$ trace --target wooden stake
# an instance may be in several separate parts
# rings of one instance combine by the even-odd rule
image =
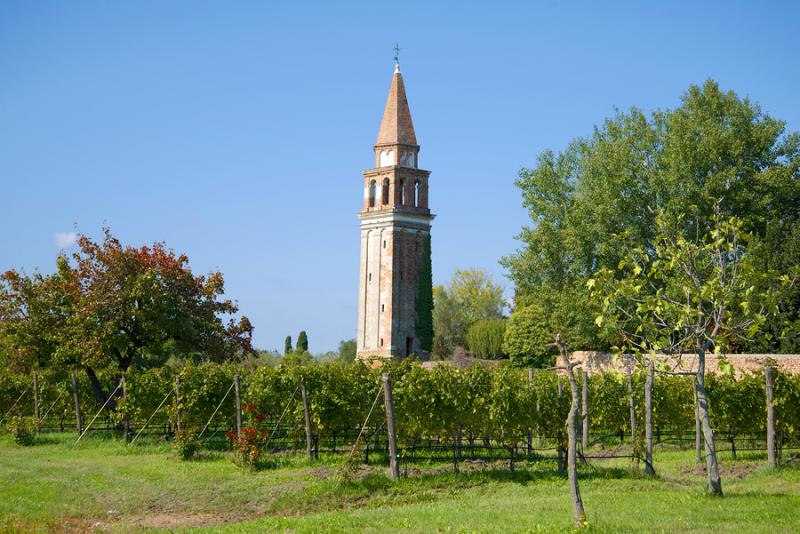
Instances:
[[[40,417],[40,401],[39,397],[38,376],[35,370],[32,374],[33,382],[34,411],[34,414],[37,421],[39,421]]]
[[[768,466],[772,467],[777,467],[777,463],[775,441],[775,418],[773,402],[774,392],[774,369],[770,366],[765,367],[766,395],[767,431]]]
[[[652,396],[654,381],[654,364],[652,360],[648,360],[647,365],[647,374],[645,388],[645,447],[646,473],[651,476],[655,474],[652,464],[653,458],[653,417]]]
[[[589,375],[588,371],[584,370],[582,373],[582,396],[581,409],[582,427],[581,446],[581,450],[585,452],[589,446],[589,421],[588,417]]]
[[[77,433],[79,437],[82,433],[83,427],[83,419],[81,409],[76,376],[74,372],[71,375],[72,387],[75,407],[76,417]]]
[[[528,458],[532,454],[533,446],[533,434],[532,429],[529,429],[527,443],[527,452]],[[529,389],[533,381],[533,368],[528,368],[528,377]],[[537,400],[537,406],[538,404],[538,398]],[[538,405],[537,407],[537,413],[538,411]]]
[[[700,417],[699,404],[697,400],[697,393],[695,384],[697,378],[693,378],[693,395],[695,407],[695,458],[697,463],[702,463],[703,459],[703,451],[702,430]]]
[[[124,374],[122,377],[122,397],[124,402],[125,408],[125,413],[123,423],[123,435],[126,445],[129,441],[130,429],[130,418],[127,403],[127,389],[126,378]]]
[[[634,397],[633,384],[632,371],[630,367],[628,367],[627,372],[627,378],[629,398],[630,412],[630,418],[631,434],[632,440],[636,440],[636,420],[635,401]]]
[[[558,473],[563,474],[565,469],[563,441],[563,434],[560,429],[557,435],[557,455]],[[563,385],[559,375],[557,375],[557,394],[559,401],[559,406],[560,406],[563,393]]]
[[[397,454],[396,441],[395,422],[392,393],[391,381],[389,373],[384,373],[382,377],[384,388],[384,392],[385,406],[387,418],[387,428],[388,444],[390,460],[390,468],[392,477],[395,481],[399,479],[399,470]]]
[[[180,377],[178,374],[175,378],[174,395],[175,393],[175,426],[176,432],[181,432],[180,412],[179,414],[180,404]]]
[[[241,403],[240,380],[240,375],[236,374],[234,378],[235,406],[235,414],[236,424],[237,438],[241,438],[242,424],[242,410]]]
[[[307,440],[307,450],[310,460],[313,460],[313,442],[311,422],[306,388],[304,382],[301,381],[300,385],[303,408],[304,412],[306,436]]]

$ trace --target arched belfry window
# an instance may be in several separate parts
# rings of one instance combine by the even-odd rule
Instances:
[[[369,202],[369,207],[374,207],[375,205],[376,193],[376,180],[371,180],[369,186],[369,190],[368,194]]]
[[[419,181],[416,181],[414,185],[414,207],[420,207],[420,193],[421,185]]]
[[[399,189],[400,193],[399,197],[400,201],[400,205],[403,206],[406,204],[406,181],[401,179],[399,185]]]
[[[386,178],[383,180],[382,193],[382,204],[386,206],[389,202],[389,180],[390,179]]]

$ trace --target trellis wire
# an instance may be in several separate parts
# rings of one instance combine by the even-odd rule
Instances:
[[[201,432],[198,437],[198,439],[202,437],[211,422],[226,399],[236,382],[232,382],[231,385],[214,411]]]

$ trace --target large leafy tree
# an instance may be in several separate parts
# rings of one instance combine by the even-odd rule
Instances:
[[[66,257],[59,257],[57,274],[48,277],[36,276],[30,278],[13,271],[4,275],[2,324],[18,353],[42,358],[46,356],[60,363],[85,369],[99,402],[105,401],[123,373],[132,367],[144,368],[161,365],[170,357],[223,361],[251,353],[252,326],[246,317],[232,318],[239,310],[234,302],[225,298],[222,273],[194,276],[185,255],[177,255],[162,243],[137,248],[124,246],[106,228],[104,238],[100,243],[82,234],[78,240],[79,250],[69,263]],[[108,388],[99,378],[101,369],[109,372],[113,382]],[[38,330],[38,338],[30,336]],[[42,331],[41,324],[49,325]]]
[[[435,355],[444,358],[450,356],[455,347],[465,345],[467,332],[472,325],[479,321],[489,321],[502,318],[506,305],[503,295],[504,287],[493,280],[490,274],[479,268],[455,270],[448,285],[439,285],[435,287],[433,293],[435,305],[433,312],[433,321],[435,336],[433,342]]]
[[[355,339],[342,340],[340,341],[338,347],[337,359],[345,363],[351,363],[355,361],[357,352],[357,344]]]
[[[657,234],[650,247],[633,246],[615,269],[602,269],[587,284],[602,303],[602,313],[596,317],[596,325],[607,328],[618,341],[615,351],[633,353],[651,361],[657,352],[679,356],[687,352],[696,354],[696,363],[693,371],[697,404],[705,445],[709,493],[722,496],[722,484],[717,460],[714,433],[710,423],[708,396],[705,386],[705,356],[710,352],[722,353],[730,349],[732,343],[766,337],[765,330],[768,315],[776,315],[787,289],[793,285],[798,274],[796,268],[789,276],[762,269],[758,261],[759,244],[743,228],[743,222],[736,217],[724,218],[716,211],[712,228],[698,239],[687,239],[683,234],[683,215],[672,221],[660,214],[655,221]],[[624,235],[619,237],[622,244],[627,241]]]
[[[516,310],[536,302],[557,314],[561,303],[576,303],[572,321],[578,332],[559,330],[575,349],[602,349],[604,343],[592,322],[598,310],[588,297],[584,283],[599,269],[615,267],[627,253],[627,245],[616,237],[626,231],[628,241],[647,248],[656,237],[655,213],[660,212],[672,220],[689,211],[693,216],[684,218],[680,230],[686,238],[695,241],[703,237],[713,225],[715,205],[723,216],[740,216],[744,230],[765,245],[760,251],[762,267],[784,270],[790,266],[792,250],[783,245],[797,239],[800,214],[800,139],[797,133],[786,133],[784,123],[769,116],[751,101],[722,90],[711,80],[702,86],[691,86],[676,109],[655,112],[649,117],[635,108],[626,113],[620,112],[596,128],[590,137],[577,139],[561,153],[543,152],[534,168],[521,170],[517,182],[532,223],[518,235],[523,247],[501,261],[515,284]],[[756,342],[760,350],[791,350],[796,347],[780,336],[776,334],[770,341],[744,341],[738,350],[751,350]],[[797,317],[800,293],[795,293],[794,307],[782,312]],[[556,319],[545,314],[541,320],[550,324]]]
[[[74,288],[76,280],[74,272],[70,268],[66,257],[59,256],[57,262],[57,272],[49,275],[35,274],[31,276],[13,270],[0,275],[0,352],[6,365],[10,368],[22,371],[49,367],[57,362],[57,353],[68,317],[74,312],[75,307]]]

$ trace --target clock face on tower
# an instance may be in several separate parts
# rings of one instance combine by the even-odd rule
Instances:
[[[380,167],[391,166],[395,164],[395,154],[393,150],[384,150],[380,152]]]

